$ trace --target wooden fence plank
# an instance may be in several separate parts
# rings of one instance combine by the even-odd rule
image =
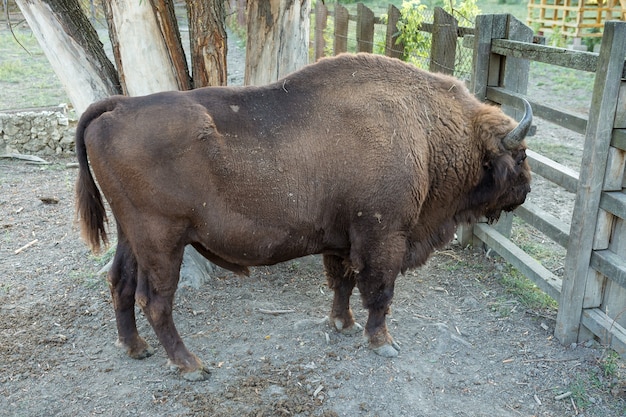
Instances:
[[[404,50],[404,46],[402,43],[398,44],[398,38],[399,32],[397,28],[397,24],[400,19],[401,15],[399,9],[395,6],[393,4],[389,4],[388,9],[388,23],[387,25],[386,36],[385,55],[396,58],[400,58],[402,55]]]
[[[508,239],[486,224],[481,223],[474,226],[474,232],[479,239],[484,242],[523,274],[530,279],[543,291],[555,300],[559,300],[559,294],[561,290],[561,279],[545,268],[537,261],[514,244]]]
[[[333,51],[335,55],[345,52],[347,52],[347,46],[349,22],[349,13],[348,9],[343,6],[336,4],[334,14],[334,40]]]
[[[567,247],[569,239],[569,231],[570,225],[561,220],[537,206],[529,202],[527,202],[515,210],[515,214],[525,221],[525,222],[539,230],[551,239],[563,247]]]
[[[504,55],[509,56],[529,59],[533,61],[546,63],[588,72],[595,72],[597,68],[598,57],[595,53],[578,51],[542,45],[532,44],[504,39],[494,39],[492,47],[493,52]]]
[[[611,146],[615,147],[619,149],[624,150],[626,151],[626,129],[615,129],[613,132],[613,137],[611,141]]]
[[[487,99],[502,104],[513,105],[519,101],[522,97],[529,101],[533,109],[533,116],[539,117],[578,133],[584,134],[586,132],[587,120],[585,118],[564,110],[557,109],[553,107],[544,105],[521,94],[517,94],[500,87],[487,87],[486,94]]]
[[[565,264],[565,274],[567,278],[563,283],[555,333],[558,339],[565,344],[575,343],[578,339],[586,278],[590,261],[597,216],[606,166],[606,160],[611,140],[613,121],[615,116],[620,79],[624,66],[624,58],[626,51],[626,25],[619,25],[615,22],[607,22],[605,28],[596,74],[579,181],[570,233],[570,239]]]
[[[623,258],[619,256],[610,250],[606,249],[607,250],[595,251],[592,253],[590,265],[596,270],[606,276],[610,277],[611,281],[618,283],[622,287],[626,288],[626,263]]]
[[[374,14],[371,9],[370,9],[361,3],[358,3],[357,8],[357,32],[356,36],[357,40],[357,52],[367,52],[371,53],[373,51],[374,31]]]
[[[435,7],[434,11],[431,49],[429,70],[432,72],[438,72],[452,75],[454,72],[456,53],[458,22],[453,16],[446,12],[440,7]]]
[[[623,219],[626,219],[626,194],[623,190],[619,192],[603,192],[601,196],[600,203],[600,207],[605,210]]]
[[[621,355],[626,355],[626,331],[622,326],[618,324],[599,309],[588,309],[583,311],[582,320],[582,324],[591,330],[594,334],[598,335],[602,343],[608,345],[618,353]]]
[[[601,251],[603,255],[609,258],[607,260],[610,264],[609,274],[599,271],[609,278],[604,287],[602,303],[600,307],[604,312],[622,326],[626,326],[626,222],[624,219],[614,218],[613,231],[608,247],[608,251]]]
[[[502,79],[498,85],[505,86],[508,91],[524,95],[527,93],[528,80],[530,68],[530,63],[528,59],[522,57],[506,56],[505,60],[504,73],[501,75]],[[519,41],[528,44],[532,42],[533,36],[533,30],[511,15],[508,15],[507,28],[507,40]],[[518,106],[504,105],[502,108],[504,112],[516,120],[520,120],[524,114],[524,106]],[[492,52],[494,52],[492,44]]]
[[[578,172],[575,171],[548,158],[529,149],[526,151],[529,163],[533,172],[558,185],[570,192],[575,193],[578,186]]]
[[[315,31],[314,35],[315,51],[315,59],[316,61],[324,56],[325,56],[325,51],[326,43],[324,37],[324,33],[327,26],[328,10],[323,2],[316,2],[315,9]]]

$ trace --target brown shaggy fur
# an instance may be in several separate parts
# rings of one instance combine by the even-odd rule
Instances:
[[[522,203],[531,187],[524,142],[514,149],[505,149],[501,139],[518,124],[498,109],[478,102],[456,78],[425,72],[397,60],[362,53],[324,59],[265,87],[216,87],[131,98],[116,96],[91,105],[78,124],[76,144],[80,168],[77,184],[78,212],[86,240],[95,251],[106,238],[104,206],[88,166],[88,160],[118,224],[118,250],[109,276],[121,342],[133,357],[146,357],[151,350],[136,331],[133,304],[140,304],[171,359],[191,379],[205,377],[202,363],[186,349],[170,318],[184,246],[191,244],[213,263],[245,275],[249,266],[271,264],[310,254],[323,254],[330,288],[336,291],[330,321],[343,331],[354,327],[348,298],[356,284],[370,313],[365,331],[373,348],[389,355],[394,344],[384,322],[393,294],[394,281],[399,273],[423,264],[434,249],[451,241],[457,223],[474,222],[483,216],[495,221],[502,210],[511,210]]]

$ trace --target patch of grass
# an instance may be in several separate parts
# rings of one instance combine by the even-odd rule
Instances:
[[[100,267],[104,266],[112,259],[115,254],[116,248],[117,247],[116,242],[111,242],[109,247],[105,252],[100,255],[94,255],[92,254],[91,256]]]
[[[532,150],[574,170],[579,170],[582,156],[582,150],[572,148],[571,145],[537,140],[533,137],[526,140]]]
[[[620,355],[612,349],[606,349],[603,355],[599,361],[599,365],[602,371],[603,377],[612,379],[618,377],[619,377],[619,372],[623,364]]]
[[[0,88],[3,93],[0,103],[0,110],[50,106],[67,103],[68,99],[61,84],[34,36],[29,31],[15,30],[15,39],[9,30],[3,29],[0,33]]]
[[[514,296],[527,308],[533,310],[547,310],[556,312],[558,308],[558,302],[545,293],[531,281],[514,268],[510,267],[500,275],[499,280],[501,284],[505,288],[506,292]]]

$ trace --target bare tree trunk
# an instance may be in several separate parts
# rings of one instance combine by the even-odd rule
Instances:
[[[245,84],[259,85],[271,82],[300,68],[308,62],[308,56],[310,0],[259,0],[257,1],[249,1],[247,10],[248,20],[248,32],[246,53]]]
[[[171,64],[175,71],[178,83],[178,90],[187,90],[192,88],[192,84],[186,57],[181,40],[180,32],[175,13],[173,0],[151,0],[152,7],[170,58]],[[204,1],[199,2],[204,4]]]
[[[93,102],[121,92],[119,81],[115,68],[107,56],[95,30],[81,9],[78,0],[15,0],[33,33],[37,39],[52,67],[65,89],[78,116]]]
[[[186,76],[187,82],[178,75],[177,56],[173,58],[158,21],[165,26],[168,11],[156,18],[155,11],[149,2],[134,0],[104,0],[103,4],[109,27],[109,32],[122,88],[125,94],[132,96],[149,94],[160,91],[184,89],[188,89],[188,76]]]
[[[224,25],[225,16],[224,7],[224,0],[207,0],[203,1],[187,0],[187,8],[190,33],[193,88],[208,86],[222,86],[227,84],[227,66],[226,62],[227,48],[227,37]]]

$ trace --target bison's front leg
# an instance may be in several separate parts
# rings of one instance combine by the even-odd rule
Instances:
[[[363,248],[357,247],[353,249],[353,255],[357,264],[361,264],[363,268],[356,274],[356,284],[360,291],[364,306],[370,312],[365,328],[365,336],[369,339],[370,347],[378,354],[385,357],[394,357],[398,355],[400,349],[389,333],[386,324],[386,316],[389,312],[394,293],[395,280],[400,271],[406,250],[406,240],[402,233],[388,235],[383,239],[367,239],[371,243]]]
[[[357,279],[357,284],[362,296],[364,306],[368,309],[369,314],[365,329],[365,336],[368,338],[371,348],[378,354],[385,357],[396,357],[400,350],[399,346],[393,339],[389,333],[386,324],[386,316],[390,310],[390,305],[393,297],[395,277],[388,273],[382,273],[371,270],[365,270],[360,273]]]
[[[168,279],[158,275],[168,272],[169,268],[161,263],[161,268],[155,267],[148,271],[140,268],[138,276],[137,302],[142,308],[149,322],[153,328],[160,342],[166,350],[170,363],[178,368],[185,379],[192,381],[200,381],[208,378],[209,372],[200,360],[186,348],[175,326],[172,315],[174,294],[178,280],[177,275],[170,275]],[[169,283],[166,287],[159,288],[159,283]],[[178,271],[169,270],[173,274],[178,274]]]
[[[330,324],[338,331],[349,334],[361,333],[363,329],[359,324],[355,322],[352,311],[350,307],[350,299],[353,289],[356,284],[355,274],[352,270],[348,269],[343,258],[332,255],[324,255],[323,260],[329,288],[334,291],[334,297],[331,312],[329,318]]]
[[[135,310],[135,294],[137,283],[137,262],[123,233],[118,229],[118,243],[113,263],[108,275],[108,279],[114,307],[118,332],[118,344],[124,348],[129,356],[135,359],[143,359],[152,355],[153,350],[144,339],[139,336],[136,325]]]

